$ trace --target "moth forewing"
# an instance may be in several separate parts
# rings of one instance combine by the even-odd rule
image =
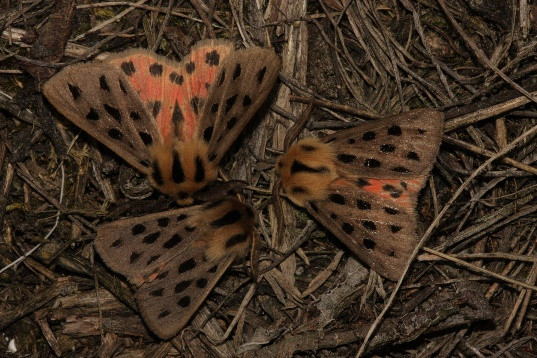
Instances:
[[[161,278],[157,275],[154,280],[143,285],[136,293],[136,297],[141,314],[149,328],[158,336],[163,339],[173,338],[190,320],[215,286],[227,269],[235,259],[235,255],[227,255],[215,261],[202,262],[203,253],[192,249],[193,257],[182,256],[183,261],[174,261],[164,268],[162,272],[172,271],[183,271],[177,280],[167,275]],[[192,269],[190,273],[184,272],[186,268],[180,268],[181,265],[188,266],[189,259],[201,263],[196,268]]]
[[[48,100],[67,118],[113,151],[134,167],[143,173],[148,173],[149,157],[148,146],[160,140],[154,121],[135,91],[121,72],[117,71],[113,66],[99,62],[79,64],[66,67],[48,81],[43,88],[44,93]]]
[[[329,197],[325,200],[309,202],[306,206],[307,210],[328,229],[334,233],[349,249],[374,270],[383,276],[396,281],[400,276],[417,242],[416,231],[416,216],[413,209],[415,202],[415,194],[407,193],[401,195],[408,195],[408,200],[400,202],[389,197],[380,196],[344,179],[340,179],[329,185]]]
[[[435,160],[443,133],[443,113],[428,109],[420,109],[364,123],[350,129],[338,131],[324,138],[323,142],[328,143],[333,147],[336,155],[336,165],[341,175],[356,175],[372,178],[412,178],[428,174]]]
[[[256,47],[239,50],[228,56],[216,76],[215,82],[211,88],[203,109],[197,134],[195,135],[209,143],[209,161],[217,165],[255,113],[264,102],[274,85],[280,68],[280,60],[273,50]]]
[[[203,206],[194,206],[187,209],[183,208],[146,215],[141,217],[122,219],[102,225],[98,228],[95,243],[95,248],[108,267],[125,276],[136,284],[142,281],[155,272],[168,262],[181,254],[181,250],[187,249],[203,235],[203,231],[198,227],[199,223],[198,217],[202,211]]]

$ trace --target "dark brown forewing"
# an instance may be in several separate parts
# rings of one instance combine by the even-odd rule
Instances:
[[[49,80],[44,86],[43,91],[48,100],[67,118],[104,144],[138,170],[145,174],[149,173],[149,152],[146,146],[161,140],[154,121],[136,92],[122,73],[109,64],[98,62],[83,64],[77,64],[65,68]]]
[[[157,272],[171,260],[184,255],[186,251],[191,250],[192,244],[206,235],[206,228],[200,225],[200,215],[203,215],[205,206],[193,206],[186,208],[182,208],[139,217],[119,220],[100,226],[97,231],[97,237],[95,241],[95,248],[107,266],[125,276],[132,282],[138,285],[147,280],[149,276]]]
[[[183,250],[180,260],[173,260],[163,268],[160,274],[152,281],[142,285],[136,294],[137,300],[141,315],[148,326],[156,335],[163,339],[168,339],[173,337],[186,325],[234,259],[235,255],[228,255],[216,261],[204,261],[204,249],[199,247],[192,247],[187,250]]]
[[[248,122],[266,99],[274,85],[280,68],[280,61],[273,50],[256,47],[253,47],[237,51],[228,56],[216,76],[216,80],[211,87],[200,118],[200,125],[197,129],[197,136],[209,143],[209,159],[217,165],[229,148],[237,138]]]
[[[411,178],[425,175],[430,171],[437,155],[443,132],[443,113],[428,109],[420,109],[361,124],[353,128],[339,131],[324,138],[323,141],[332,145],[336,153],[336,166],[340,175],[358,175],[362,177],[377,178]]]
[[[306,203],[306,208],[313,216],[336,236],[354,253],[374,270],[381,275],[395,281],[398,280],[417,242],[416,231],[416,219],[413,208],[416,201],[416,194],[408,192],[398,194],[411,196],[405,202],[400,201],[367,191],[362,188],[363,180],[357,185],[348,181],[343,185],[330,185],[330,194],[327,200]]]

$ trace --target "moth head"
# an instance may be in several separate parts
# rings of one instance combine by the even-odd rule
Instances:
[[[175,140],[177,141],[160,143],[152,146],[150,150],[152,160],[149,178],[151,184],[160,191],[175,198],[180,205],[188,205],[193,203],[192,195],[204,187],[216,178],[217,174],[217,167],[209,161],[207,153],[208,149],[205,142],[195,140],[187,142]]]
[[[335,157],[334,152],[330,145],[322,142],[315,138],[307,138],[301,140],[290,148],[277,162],[277,168],[280,173],[284,190],[291,201],[300,206],[304,206],[306,202],[325,199],[328,195],[327,190],[329,184],[338,177],[335,166]]]

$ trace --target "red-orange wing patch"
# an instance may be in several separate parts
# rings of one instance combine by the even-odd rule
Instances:
[[[223,59],[233,51],[232,43],[224,40],[206,40],[198,43],[186,57],[179,63],[172,61],[146,50],[134,49],[110,56],[107,61],[121,69],[127,76],[135,90],[139,93],[141,99],[146,105],[156,120],[159,130],[165,142],[171,140],[170,135],[175,135],[181,140],[191,139],[198,120],[198,114],[208,93],[208,89],[214,80],[219,67]]]

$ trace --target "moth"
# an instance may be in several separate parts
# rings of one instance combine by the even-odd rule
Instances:
[[[417,220],[416,209],[418,193],[424,186],[439,150],[443,132],[443,115],[439,112],[427,109],[420,109],[372,121],[347,129],[336,132],[321,139],[311,138],[302,139],[290,148],[277,162],[284,190],[291,201],[304,208],[364,262],[381,275],[395,281],[399,279],[417,242]]]
[[[181,62],[177,63],[143,49],[130,50],[109,56],[105,61],[77,64],[66,67],[44,84],[43,91],[48,100],[64,116],[109,148],[132,166],[148,177],[151,184],[161,192],[172,196],[181,204],[192,204],[191,196],[216,178],[218,165],[230,147],[265,100],[275,83],[280,67],[280,60],[272,50],[258,47],[252,47],[235,51],[232,43],[224,40],[205,40],[199,42]]]
[[[254,212],[251,207],[236,199],[230,198],[224,200],[157,213],[135,218],[127,218],[102,225],[98,228],[95,243],[96,250],[109,268],[127,277],[131,283],[138,287],[135,295],[141,315],[148,327],[158,336],[163,339],[172,338],[185,326],[229,266],[237,258],[246,256],[253,239]]]

